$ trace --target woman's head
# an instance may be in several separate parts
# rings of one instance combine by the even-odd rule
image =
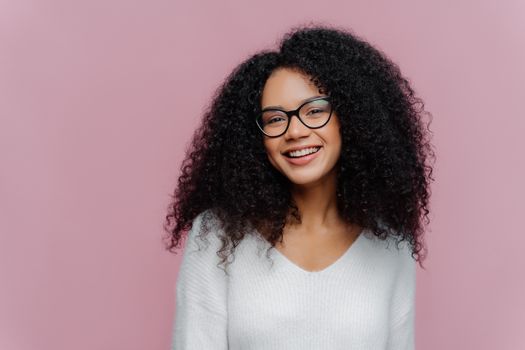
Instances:
[[[307,185],[326,177],[335,177],[339,212],[343,219],[368,228],[379,236],[393,235],[412,244],[414,255],[421,257],[423,227],[422,219],[428,215],[429,187],[432,169],[428,163],[434,156],[423,121],[425,115],[424,106],[396,65],[377,49],[347,30],[321,26],[294,28],[283,37],[278,50],[258,52],[236,67],[217,90],[187,153],[164,227],[169,233],[170,249],[178,247],[183,233],[200,212],[211,210],[223,225],[224,239],[223,262],[227,259],[226,251],[232,252],[241,239],[255,226],[273,244],[280,238],[289,213],[299,220],[301,215],[290,194],[292,184]],[[327,124],[320,129],[309,129],[292,115],[287,133],[275,138],[269,138],[256,123],[266,106],[279,106],[286,111],[297,109],[306,98],[329,96],[332,115]],[[311,161],[312,166],[302,167],[291,164],[283,153],[294,147],[303,145],[322,146],[319,156]]]
[[[265,135],[263,142],[270,163],[294,185],[309,187],[327,181],[336,181],[337,170],[336,166],[341,150],[340,124],[337,115],[333,111],[329,98],[312,83],[309,76],[298,70],[287,68],[276,68],[266,81],[261,96],[261,104],[262,112],[258,119],[260,128]],[[284,112],[297,110],[296,118]]]

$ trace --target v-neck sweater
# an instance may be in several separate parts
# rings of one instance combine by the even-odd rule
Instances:
[[[172,342],[172,350],[271,350],[275,349],[298,350],[343,350],[409,350],[414,349],[415,283],[416,265],[406,241],[396,244],[395,238],[379,239],[365,228],[343,254],[329,266],[319,271],[308,271],[295,264],[275,248],[268,250],[270,244],[255,230],[245,236],[236,248],[227,268],[228,274],[218,265],[221,259],[216,252],[222,247],[221,230],[209,210],[196,216],[188,234],[176,283],[176,303]],[[210,231],[203,240],[199,235],[201,224],[207,225]]]

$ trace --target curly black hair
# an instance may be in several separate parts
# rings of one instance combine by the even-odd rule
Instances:
[[[221,264],[229,263],[228,257],[243,238],[254,228],[263,233],[273,248],[278,240],[282,240],[283,229],[290,215],[300,221],[300,214],[291,196],[290,181],[273,167],[267,157],[263,144],[263,136],[254,121],[261,110],[260,98],[266,81],[272,72],[278,68],[295,69],[307,75],[320,90],[330,95],[341,124],[342,144],[337,182],[337,205],[342,219],[370,229],[378,238],[396,237],[398,243],[404,240],[409,242],[413,256],[421,265],[426,249],[423,242],[424,224],[428,224],[430,189],[433,169],[430,162],[436,158],[429,138],[430,132],[423,119],[428,113],[397,65],[379,50],[347,29],[324,25],[302,25],[293,28],[281,38],[278,51],[265,50],[259,51],[237,66],[215,92],[210,104],[204,113],[201,125],[196,131],[181,167],[181,173],[168,210],[164,227],[168,235],[167,249],[174,252],[174,248],[180,248],[181,239],[199,213],[210,210],[220,220],[222,248],[216,253],[221,257]]]

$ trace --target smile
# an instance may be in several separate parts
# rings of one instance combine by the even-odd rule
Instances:
[[[285,154],[287,157],[292,158],[298,158],[306,156],[318,152],[321,147],[310,147],[312,148],[307,148],[299,150],[289,152]]]
[[[290,164],[294,166],[304,166],[308,164],[318,157],[319,154],[322,147],[312,147],[304,149],[292,151],[284,154],[286,161]]]

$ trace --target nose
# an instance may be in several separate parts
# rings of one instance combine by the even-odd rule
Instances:
[[[285,139],[291,139],[303,137],[307,136],[310,134],[311,130],[302,123],[299,119],[297,115],[293,115],[290,120],[290,123],[288,128],[285,134]]]

